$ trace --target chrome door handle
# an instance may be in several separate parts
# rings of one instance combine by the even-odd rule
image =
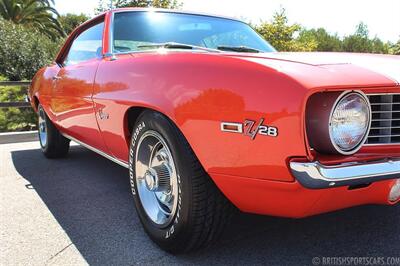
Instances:
[[[55,75],[57,76],[54,76],[52,77],[53,81],[60,80],[61,78],[62,77]]]

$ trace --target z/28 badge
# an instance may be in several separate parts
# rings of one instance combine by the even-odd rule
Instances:
[[[243,123],[229,122],[221,122],[221,131],[226,132],[244,134],[245,136],[249,136],[253,141],[259,133],[259,135],[261,135],[273,137],[277,137],[278,135],[278,128],[271,126],[263,125],[265,119],[261,118],[257,125],[255,121],[246,119]]]

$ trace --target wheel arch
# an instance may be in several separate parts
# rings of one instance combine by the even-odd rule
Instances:
[[[166,112],[160,110],[149,105],[135,105],[137,106],[132,106],[127,109],[125,113],[123,122],[124,132],[125,141],[128,149],[129,150],[133,128],[141,114],[146,111],[150,111],[158,113],[162,115],[170,121],[179,131],[186,140],[190,147],[202,166],[204,167],[203,163],[198,156],[188,137],[179,125],[178,121],[171,115]]]
[[[32,105],[35,111],[37,112],[38,110],[38,105],[39,107],[40,102],[37,96],[35,94],[32,99]]]
[[[126,111],[123,119],[124,119],[125,138],[126,138],[128,144],[129,142],[130,136],[134,126],[137,120],[141,113],[142,113],[146,110],[153,110],[151,109],[146,107],[140,106],[130,106]]]
[[[128,108],[125,113],[124,118],[123,126],[124,128],[125,140],[129,149],[131,135],[132,133],[133,128],[137,121],[140,115],[145,111],[150,111],[158,113],[166,117],[169,121],[175,125],[185,138],[188,142],[188,140],[179,127],[175,120],[169,115],[167,113],[160,110],[151,106],[140,105],[136,105]]]

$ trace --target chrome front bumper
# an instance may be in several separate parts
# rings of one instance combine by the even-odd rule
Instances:
[[[291,172],[298,181],[301,184],[305,187],[311,189],[319,189],[343,186],[353,186],[372,183],[377,181],[400,178],[400,159],[389,160],[367,163],[350,163],[332,166],[327,166],[317,162],[304,163],[300,162],[291,162],[290,164]]]

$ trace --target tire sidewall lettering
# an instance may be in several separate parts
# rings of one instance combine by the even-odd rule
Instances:
[[[134,164],[134,160],[136,149],[136,143],[139,136],[146,127],[145,121],[141,121],[135,128],[131,139],[131,147],[129,153],[129,172],[131,188],[131,191],[134,196],[136,195],[136,189],[135,182],[136,176],[135,178]]]
[[[171,237],[175,232],[175,225],[178,225],[180,220],[180,215],[182,204],[182,194],[181,185],[180,176],[178,173],[177,177],[178,181],[178,202],[176,214],[174,221],[170,227],[166,232],[165,237],[167,239]]]

